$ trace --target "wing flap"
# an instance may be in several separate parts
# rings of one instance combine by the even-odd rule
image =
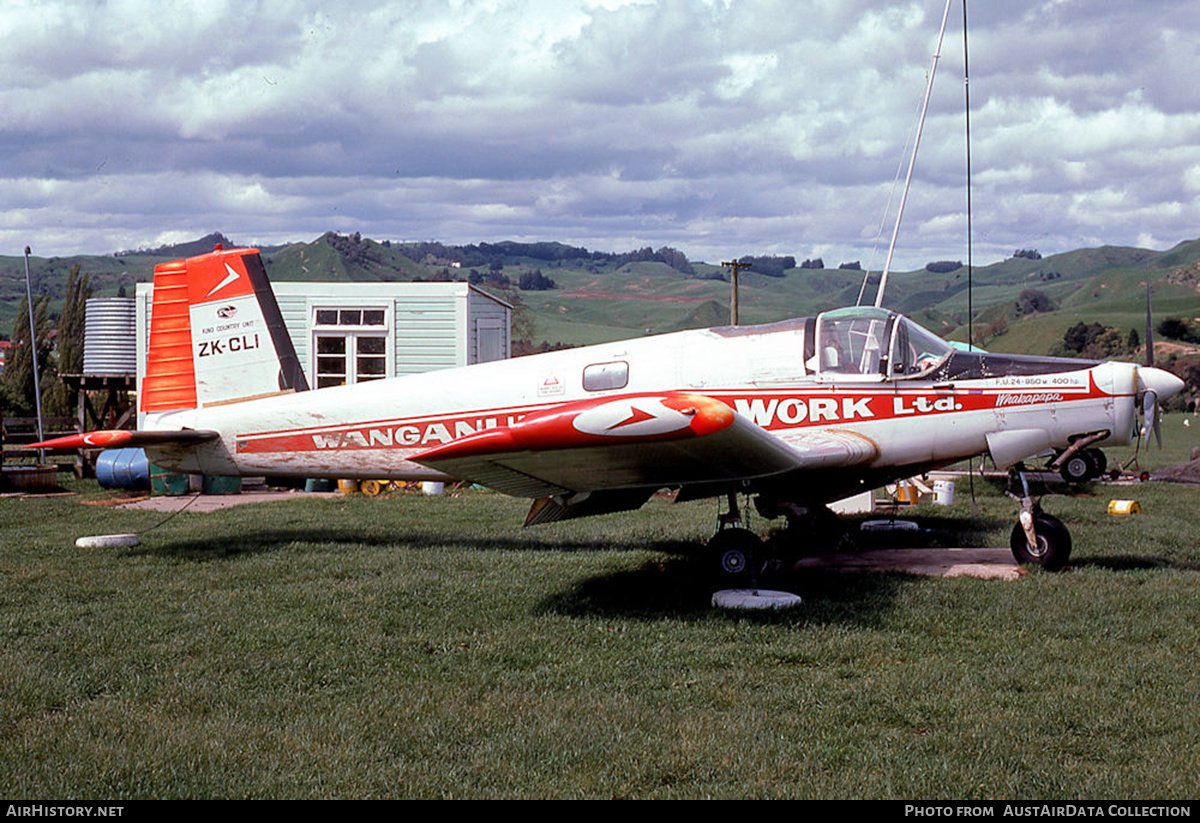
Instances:
[[[874,443],[850,432],[812,434],[808,437],[778,438],[718,400],[686,391],[609,397],[570,403],[528,416],[509,427],[488,430],[417,455],[413,461],[514,496],[539,497],[613,489],[646,488],[755,479],[802,468],[857,464],[875,457]]]

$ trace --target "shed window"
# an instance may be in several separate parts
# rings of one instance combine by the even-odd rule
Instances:
[[[388,376],[390,339],[387,330],[387,311],[382,308],[356,307],[318,307],[313,310],[313,336],[315,356],[316,386],[321,388],[384,378]]]
[[[624,388],[628,383],[628,363],[624,361],[588,365],[583,372],[583,388],[588,391],[598,391],[618,389]]]

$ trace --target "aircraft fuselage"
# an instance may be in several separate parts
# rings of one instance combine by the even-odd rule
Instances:
[[[1004,442],[1016,440],[1014,461],[1046,449],[1067,447],[1074,437],[1107,430],[1099,446],[1131,442],[1135,423],[1136,369],[1132,364],[1026,360],[1023,374],[961,374],[949,380],[946,366],[923,378],[890,379],[884,373],[850,374],[812,369],[813,321],[801,319],[772,325],[687,331],[347,386],[280,395],[226,405],[149,415],[145,428],[216,430],[221,438],[195,448],[153,448],[152,459],[175,470],[218,475],[321,476],[356,478],[435,479],[446,475],[410,461],[413,456],[479,432],[513,425],[527,416],[573,402],[639,394],[692,392],[715,398],[780,440],[798,446],[815,431],[843,439],[873,476],[906,475],[989,451],[1002,451]],[[845,493],[844,484],[831,483],[826,499]],[[815,491],[823,484],[818,473],[806,485]]]

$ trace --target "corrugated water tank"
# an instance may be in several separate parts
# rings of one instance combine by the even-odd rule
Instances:
[[[83,371],[85,375],[136,375],[137,363],[135,299],[117,297],[112,298],[93,298],[86,301],[86,309]]]

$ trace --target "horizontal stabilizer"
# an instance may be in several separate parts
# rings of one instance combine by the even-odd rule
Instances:
[[[220,436],[217,431],[197,430],[176,430],[172,431],[142,430],[109,430],[89,432],[66,436],[32,444],[25,448],[60,449],[101,448],[116,448],[167,445],[192,445],[216,439]]]

